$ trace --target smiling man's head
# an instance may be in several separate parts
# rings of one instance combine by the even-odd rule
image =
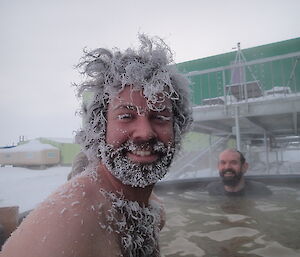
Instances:
[[[145,186],[150,183],[154,183],[166,173],[174,154],[175,149],[179,149],[182,136],[187,130],[192,120],[189,96],[189,81],[177,71],[173,63],[171,50],[160,38],[149,38],[144,35],[139,35],[140,47],[136,50],[130,48],[123,52],[117,50],[97,49],[86,54],[79,65],[83,73],[87,78],[82,84],[78,85],[78,92],[80,96],[85,92],[93,92],[93,98],[83,111],[84,118],[84,127],[76,136],[90,160],[102,160],[113,174],[123,182],[135,186]],[[136,176],[132,177],[131,170]]]
[[[227,149],[224,151],[219,155],[218,166],[219,173],[222,179],[225,186],[233,187],[237,185],[241,180],[248,167],[248,163],[245,160],[245,158],[242,153],[234,149]]]

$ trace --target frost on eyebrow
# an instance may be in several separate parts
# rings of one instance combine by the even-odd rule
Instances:
[[[120,104],[117,104],[112,107],[112,111],[125,110],[132,111],[136,112],[139,116],[143,116],[148,113],[151,112],[159,113],[164,112],[168,112],[170,115],[173,114],[172,107],[167,105],[160,105],[155,111],[150,109],[148,108],[150,107],[143,107],[135,105],[131,103],[124,103]]]

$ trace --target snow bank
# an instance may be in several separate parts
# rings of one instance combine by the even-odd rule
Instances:
[[[49,168],[45,170],[32,170],[24,168],[8,167],[0,167],[0,207],[9,206],[19,206],[19,211],[22,212],[33,208],[42,201],[51,193],[58,187],[63,184],[67,181],[67,176],[70,171],[70,167],[55,167]]]

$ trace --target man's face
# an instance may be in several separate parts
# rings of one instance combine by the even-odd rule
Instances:
[[[133,91],[128,85],[124,90],[117,95],[109,104],[107,116],[106,143],[102,154],[104,162],[112,174],[120,180],[124,184],[139,187],[144,187],[155,183],[164,176],[171,163],[175,151],[174,142],[173,120],[172,105],[170,100],[168,99],[161,103],[156,107],[165,106],[164,110],[158,111],[149,110],[147,103],[141,91]]]
[[[230,151],[225,151],[221,153],[219,157],[218,168],[221,179],[222,178],[224,185],[230,186],[234,186],[238,184],[243,175],[246,171],[246,163],[242,164],[241,165],[240,155],[238,152]]]

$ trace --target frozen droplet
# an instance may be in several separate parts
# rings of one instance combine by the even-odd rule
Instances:
[[[79,201],[75,201],[71,203],[71,206],[74,206],[80,204],[80,202]]]
[[[60,213],[61,214],[63,214],[67,209],[68,208],[63,208]]]

